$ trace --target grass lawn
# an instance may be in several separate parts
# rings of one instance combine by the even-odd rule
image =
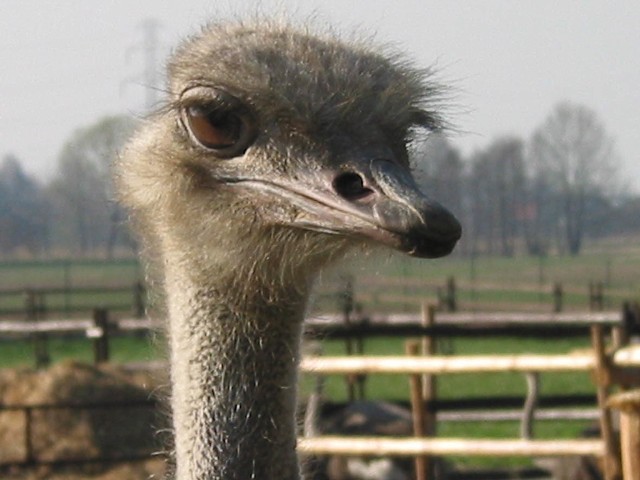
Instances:
[[[141,336],[112,337],[110,343],[110,355],[113,362],[120,363],[146,362],[162,357],[163,347],[157,342],[142,334]],[[93,352],[91,340],[83,338],[67,338],[55,337],[47,340],[49,354],[53,362],[70,359],[88,363],[93,362]],[[0,368],[9,368],[35,366],[34,343],[29,340],[1,340],[0,345]]]
[[[363,260],[343,262],[340,267],[324,274],[319,283],[319,292],[334,293],[342,291],[345,277],[354,277],[356,301],[363,303],[365,312],[418,311],[423,301],[435,300],[438,286],[444,285],[448,277],[456,277],[460,309],[550,311],[552,303],[551,291],[555,282],[562,282],[565,290],[564,305],[569,310],[588,309],[587,288],[590,281],[605,282],[608,308],[618,309],[623,299],[637,299],[640,292],[640,248],[624,242],[611,249],[591,247],[578,257],[559,256],[540,259],[527,257],[504,258],[484,257],[473,260],[460,257],[424,262],[389,254],[383,262],[373,255]],[[108,262],[96,261],[64,262],[34,262],[0,262],[0,290],[34,287],[71,287],[133,285],[141,276],[141,270],[135,261]],[[441,343],[441,351],[455,354],[531,353],[562,353],[589,347],[589,338],[579,339],[525,339],[467,338]],[[525,397],[526,384],[522,374],[499,373],[495,374],[457,374],[438,377],[438,399],[461,399],[473,397],[514,396]],[[111,344],[112,359],[116,362],[140,362],[164,357],[162,344],[143,336],[114,338]],[[438,427],[438,435],[485,438],[518,437],[518,422],[463,423],[443,422]],[[594,394],[595,389],[587,373],[555,373],[541,375],[542,395]],[[47,303],[53,308],[71,307],[86,308],[116,304],[125,306],[132,300],[129,294],[63,294],[48,296]],[[368,399],[406,400],[409,396],[408,378],[400,375],[370,376],[365,384]],[[90,339],[51,339],[48,344],[53,361],[69,358],[90,362],[94,359]],[[1,340],[0,345],[0,367],[30,366],[35,363],[32,342]],[[585,422],[566,421],[542,422],[535,423],[536,438],[573,438],[586,426]],[[404,355],[404,340],[374,338],[365,341],[365,355]],[[326,379],[324,392],[333,401],[344,401],[348,396],[343,377],[331,376]],[[530,464],[528,459],[456,458],[457,463],[491,466]],[[337,311],[341,302],[334,296],[325,297],[318,294],[314,311]],[[12,296],[0,296],[0,310],[20,307],[25,300],[18,292]],[[345,355],[344,341],[323,341],[324,355]],[[302,396],[312,388],[313,378],[302,378]],[[380,279],[391,282],[375,284]]]
[[[55,292],[49,292],[40,299],[49,315],[63,316],[67,317],[88,312],[97,307],[103,307],[119,311],[133,310],[135,296],[134,285],[142,279],[141,268],[136,260],[119,260],[115,261],[97,260],[60,260],[42,261],[10,261],[0,262],[0,315],[20,316],[20,312],[24,311],[26,298],[25,291],[31,289],[55,289]],[[110,287],[123,288],[117,291],[109,290]]]
[[[116,260],[69,259],[63,260],[0,261],[0,290],[22,288],[74,286],[78,287],[92,285],[122,285],[133,284],[142,277],[141,269],[138,262],[132,259]]]
[[[415,310],[423,301],[436,299],[438,286],[443,287],[448,277],[454,277],[458,288],[460,308],[490,310],[529,310],[536,308],[551,311],[553,286],[557,283],[562,284],[564,291],[564,307],[568,309],[588,310],[588,288],[590,282],[602,282],[605,287],[606,308],[617,309],[624,300],[637,300],[640,294],[640,239],[591,241],[580,256],[552,255],[542,258],[526,256],[503,257],[485,256],[474,258],[454,256],[422,262],[399,254],[378,252],[343,263],[321,279],[321,288],[327,292],[344,277],[352,276],[355,287],[356,297],[368,311]],[[396,285],[371,286],[371,279],[390,278],[399,280]]]
[[[640,239],[611,239],[597,242],[591,240],[580,256],[552,255],[542,258],[525,256],[505,257],[482,256],[474,259],[457,255],[437,260],[421,261],[398,254],[379,251],[346,259],[335,268],[323,274],[319,283],[318,292],[334,294],[343,291],[346,277],[352,278],[357,301],[363,304],[365,311],[373,312],[396,311],[416,311],[424,301],[436,299],[438,286],[443,286],[449,277],[454,277],[458,288],[460,309],[505,310],[551,310],[553,285],[560,282],[564,288],[564,308],[583,310],[588,308],[587,290],[590,282],[604,282],[607,308],[618,309],[622,301],[639,299],[640,289]],[[19,289],[45,287],[131,286],[144,277],[144,272],[136,260],[98,260],[0,261],[0,293],[5,290],[19,290],[15,295],[0,295],[0,312],[20,308],[25,301]],[[118,305],[124,308],[132,302],[132,294],[73,294],[48,296],[46,302],[52,310],[69,306],[71,310],[100,306]],[[315,311],[336,311],[340,303],[335,295],[327,297],[318,294],[315,304]],[[374,283],[380,279],[394,280],[395,284],[379,286]]]
[[[497,395],[523,396],[526,392],[526,385],[523,375],[515,373],[488,373],[484,374],[459,374],[443,375],[438,378],[438,397],[444,399],[459,399],[469,397],[489,397]],[[535,353],[558,354],[589,346],[587,341],[565,339],[543,342],[532,339],[519,339],[515,340],[486,338],[481,340],[469,339],[457,339],[447,346],[449,353],[467,355],[501,353]],[[115,363],[143,362],[165,357],[163,341],[143,336],[112,337],[110,345],[111,358]],[[588,374],[576,372],[561,373],[546,373],[541,375],[541,395],[594,393],[593,386]],[[408,398],[408,379],[402,375],[375,375],[368,378],[366,385],[367,396],[372,399],[402,400]],[[53,362],[68,359],[89,362],[94,361],[91,340],[79,338],[49,338],[48,349]],[[10,341],[5,340],[0,343],[0,368],[34,365],[34,344],[28,340]],[[404,355],[404,340],[392,338],[376,338],[365,341],[364,354],[369,355]],[[343,378],[339,376],[328,376],[325,385],[325,394],[334,401],[343,401],[347,399],[347,392]],[[323,341],[323,354],[329,356],[346,354],[344,342],[339,340]],[[308,391],[310,379],[306,379],[302,391]]]
[[[472,397],[515,396],[525,397],[526,385],[523,374],[511,373],[494,373],[490,374],[459,374],[438,376],[438,399],[462,399]],[[515,353],[565,353],[573,349],[586,347],[589,341],[564,339],[543,342],[533,339],[458,339],[445,345],[448,353],[464,354]],[[519,422],[439,422],[438,435],[442,437],[498,438],[515,438],[519,436]],[[144,336],[113,337],[110,347],[113,362],[143,362],[164,357],[164,347],[161,341]],[[541,375],[541,395],[594,393],[594,387],[587,373],[549,373]],[[407,400],[409,396],[408,377],[401,375],[377,375],[368,377],[366,384],[367,399],[396,400]],[[49,342],[49,351],[54,362],[70,358],[85,362],[94,361],[90,340],[77,338],[72,339],[51,338]],[[3,341],[0,345],[0,367],[30,366],[34,363],[33,344],[28,341]],[[536,438],[576,438],[589,422],[563,421],[545,422],[537,421],[534,430]],[[530,466],[532,461],[526,458],[456,457],[451,459],[457,466],[496,468]],[[373,338],[365,341],[364,352],[369,355],[404,355],[404,339]],[[333,401],[343,401],[347,399],[347,391],[345,379],[339,376],[328,376],[325,381],[324,394]],[[323,355],[345,355],[345,343],[339,340],[323,341]],[[303,397],[313,388],[314,379],[308,376],[302,378],[301,393]]]

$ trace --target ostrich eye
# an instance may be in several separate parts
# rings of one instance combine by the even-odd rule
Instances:
[[[210,111],[198,106],[187,107],[185,114],[188,120],[188,124],[191,131],[198,141],[208,148],[215,149],[222,149],[229,148],[236,144],[240,138],[243,125],[242,120],[235,114],[228,112],[222,112],[214,110]]]
[[[226,94],[218,93],[213,100],[205,102],[195,102],[184,106],[181,113],[182,122],[194,142],[215,154],[218,158],[230,158],[241,155],[245,152],[255,138],[255,126],[252,118],[248,111],[240,105],[238,100]]]

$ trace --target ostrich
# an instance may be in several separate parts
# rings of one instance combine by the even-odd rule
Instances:
[[[277,22],[211,24],[179,46],[168,64],[168,103],[143,124],[117,161],[116,176],[120,200],[129,210],[153,265],[158,266],[166,298],[171,369],[171,402],[175,449],[175,475],[178,480],[292,480],[301,478],[296,453],[296,382],[302,322],[310,289],[317,272],[354,247],[381,244],[418,257],[439,257],[450,253],[460,236],[460,225],[451,214],[419,192],[410,173],[406,145],[414,128],[436,129],[441,124],[429,101],[438,90],[424,73],[397,56],[381,54],[364,43],[345,43],[332,34],[315,34]]]

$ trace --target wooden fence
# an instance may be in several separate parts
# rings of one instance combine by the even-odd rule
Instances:
[[[416,457],[417,480],[429,478],[429,459],[434,455],[515,456],[564,456],[587,455],[602,458],[606,480],[621,479],[623,470],[613,433],[610,407],[608,400],[610,389],[614,383],[628,388],[630,384],[640,384],[637,367],[640,367],[640,353],[614,356],[607,355],[602,325],[591,326],[593,353],[560,355],[538,355],[430,356],[416,355],[415,348],[409,348],[410,357],[312,357],[303,359],[300,367],[302,372],[318,375],[406,374],[412,381],[412,404],[415,438],[399,438],[377,437],[373,438],[322,436],[301,439],[298,446],[301,452],[310,455],[378,456],[384,455]],[[490,440],[424,437],[429,435],[435,421],[424,408],[433,393],[422,387],[434,375],[475,372],[482,373],[506,371],[527,374],[543,372],[574,371],[590,371],[594,373],[600,416],[601,439],[535,440],[529,438]],[[637,458],[640,417],[637,407],[630,415],[631,420],[623,423],[622,444],[628,451],[623,451],[625,480],[640,479]]]
[[[35,363],[37,367],[43,367],[49,364],[51,360],[48,345],[49,339],[54,336],[78,336],[86,338],[92,342],[95,363],[107,362],[110,358],[110,340],[113,335],[129,335],[136,332],[147,333],[157,329],[157,325],[148,319],[140,318],[116,319],[110,319],[110,313],[105,309],[99,308],[94,310],[91,318],[39,320],[24,321],[20,320],[6,320],[0,321],[0,339],[9,339],[27,338],[33,340]]]
[[[501,312],[440,312],[432,311],[432,319],[424,322],[425,314],[395,314],[362,316],[349,311],[334,315],[325,315],[308,318],[305,323],[306,338],[345,339],[347,354],[363,354],[363,339],[375,337],[403,338],[410,337],[430,338],[434,343],[436,339],[462,337],[495,336],[542,338],[584,337],[588,333],[590,326],[596,324],[610,327],[619,326],[625,337],[640,332],[637,310],[627,306],[621,311],[534,314]],[[121,318],[103,308],[96,308],[90,318],[50,319],[36,315],[34,320],[0,320],[0,339],[23,338],[33,338],[36,365],[43,366],[49,363],[47,343],[49,336],[83,336],[93,342],[96,362],[109,361],[110,336],[125,335],[135,332],[146,332],[159,329],[160,324],[146,318],[129,317]]]
[[[460,304],[458,283],[454,277],[449,277],[443,286],[438,286],[436,290],[437,294],[439,310],[454,312],[458,310]],[[586,297],[588,306],[591,311],[603,311],[606,307],[606,299],[604,282],[600,281],[589,281]],[[550,291],[551,305],[551,310],[556,313],[562,312],[565,308],[565,299],[567,292],[563,284],[559,282],[555,282],[552,286]],[[474,291],[491,290],[500,286],[481,285],[472,287]],[[510,287],[514,291],[531,292],[531,288],[518,288]],[[542,290],[538,289],[536,293],[540,294]]]
[[[300,370],[313,374],[338,374],[350,379],[350,388],[355,389],[353,379],[362,379],[371,374],[407,374],[412,385],[412,407],[417,438],[392,439],[388,438],[342,438],[330,437],[304,438],[300,440],[300,451],[307,454],[416,456],[422,464],[416,470],[426,475],[429,456],[437,455],[594,455],[605,459],[608,466],[607,480],[613,479],[620,468],[614,449],[607,404],[611,385],[615,383],[628,386],[638,383],[638,374],[632,375],[626,369],[640,364],[640,359],[631,355],[609,358],[605,353],[602,330],[614,330],[615,346],[619,347],[630,334],[639,330],[635,310],[629,307],[617,312],[553,313],[548,314],[439,312],[433,307],[426,307],[422,315],[359,316],[349,309],[340,315],[308,319],[307,332],[311,337],[340,338],[352,343],[350,352],[359,356],[303,358]],[[499,372],[518,372],[529,375],[539,372],[566,371],[593,371],[597,382],[593,407],[597,398],[603,434],[600,440],[535,440],[528,438],[504,440],[448,439],[433,437],[436,410],[432,408],[438,402],[433,380],[438,375],[468,372]],[[442,356],[435,353],[435,339],[445,337],[491,335],[585,336],[591,328],[597,354],[543,355]],[[0,336],[27,336],[46,341],[47,336],[61,334],[80,334],[93,342],[96,362],[108,361],[109,355],[109,339],[112,334],[148,330],[158,326],[145,319],[111,319],[105,309],[95,309],[93,318],[64,320],[0,321]],[[362,339],[375,335],[422,337],[422,351],[401,357],[368,357],[363,354]]]
[[[0,317],[21,318],[31,320],[63,315],[68,316],[79,313],[85,313],[94,309],[97,305],[112,311],[128,311],[136,317],[144,316],[146,304],[146,288],[140,281],[131,285],[107,286],[102,285],[77,287],[64,286],[60,287],[22,288],[0,290]]]
[[[127,285],[72,285],[67,281],[64,285],[0,289],[0,317],[20,317],[29,319],[51,316],[68,316],[79,313],[85,313],[97,306],[113,311],[130,311],[136,318],[144,315],[146,303],[146,288],[140,281]],[[442,285],[415,279],[383,277],[374,279],[362,279],[357,285],[349,278],[318,293],[316,299],[318,303],[332,310],[336,308],[357,310],[362,303],[384,304],[388,300],[395,304],[409,300],[411,305],[419,305],[425,296],[437,298],[440,311],[455,312],[459,310],[471,309],[472,305],[460,298],[472,290],[476,293],[502,291],[517,293],[535,294],[540,297],[544,293],[542,287],[515,287],[511,285],[477,285],[461,284],[452,276]],[[586,291],[566,287],[559,283],[553,284],[544,295],[548,310],[557,313],[566,311],[566,298],[568,294],[575,296],[579,294],[590,311],[603,311],[610,303],[603,282],[589,282]],[[411,295],[398,293],[398,289],[411,291]]]

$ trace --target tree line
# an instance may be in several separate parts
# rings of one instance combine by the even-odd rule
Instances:
[[[469,255],[488,254],[508,256],[523,252],[533,255],[545,255],[551,252],[579,254],[586,238],[640,232],[640,197],[627,194],[620,178],[619,161],[611,138],[595,112],[585,106],[565,102],[556,106],[528,140],[509,135],[494,139],[484,148],[464,157],[446,136],[436,134],[412,145],[418,182],[425,193],[450,208],[463,222],[464,236],[458,252]],[[135,128],[135,120],[125,116],[110,116],[73,133],[58,155],[56,175],[46,184],[24,172],[20,159],[8,153],[0,163],[0,255],[7,257],[19,254],[35,256],[64,255],[114,255],[115,251],[134,252],[135,245],[125,225],[125,215],[114,201],[110,167],[113,160]]]
[[[532,255],[546,255],[552,252],[575,255],[581,252],[585,239],[636,233],[640,231],[640,197],[631,195],[621,176],[620,159],[615,150],[613,141],[595,112],[586,106],[564,102],[557,105],[528,140],[513,136],[505,136],[495,139],[482,149],[465,158],[454,148],[446,137],[436,136],[418,147],[414,154],[418,161],[418,177],[424,191],[454,211],[463,222],[463,240],[459,249],[467,255],[486,254],[509,256],[522,252]]]
[[[111,163],[135,128],[135,120],[125,116],[112,116],[101,119],[93,125],[76,130],[64,145],[58,156],[56,173],[48,183],[44,184],[25,172],[19,159],[10,154],[5,155],[0,165],[0,255],[8,257],[18,254],[27,254],[32,256],[71,255],[87,256],[98,255],[113,256],[116,248],[121,247],[132,251],[133,243],[123,222],[124,215],[114,200],[111,172]]]

